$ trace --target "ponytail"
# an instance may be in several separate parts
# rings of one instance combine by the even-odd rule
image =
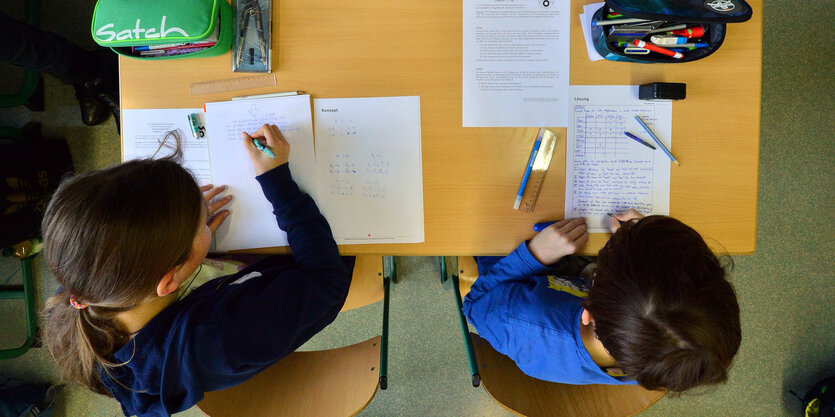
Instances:
[[[117,348],[122,346],[129,339],[129,335],[120,330],[114,323],[113,318],[116,313],[100,314],[97,307],[91,306],[81,309],[74,307],[70,302],[70,297],[65,291],[50,298],[46,301],[44,312],[44,336],[51,354],[58,364],[64,379],[82,385],[97,393],[112,396],[103,384],[97,371],[99,367],[110,368],[121,365],[113,363],[107,359]]]
[[[49,268],[64,290],[47,300],[44,311],[44,341],[66,380],[77,383],[101,394],[112,395],[103,384],[101,375],[109,375],[112,368],[125,364],[113,362],[113,354],[127,343],[131,337],[116,319],[118,314],[134,308],[155,294],[157,284],[166,272],[186,261],[202,218],[203,202],[202,194],[192,176],[174,161],[164,160],[134,160],[108,169],[90,172],[77,176],[62,184],[55,193],[46,210],[43,223],[44,257]]]

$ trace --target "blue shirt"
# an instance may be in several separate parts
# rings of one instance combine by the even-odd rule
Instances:
[[[581,338],[580,330],[581,303],[586,291],[574,281],[546,275],[547,267],[536,260],[528,250],[526,243],[522,243],[509,255],[479,272],[478,278],[463,301],[463,311],[480,336],[488,341],[494,349],[512,359],[525,374],[542,380],[570,384],[635,384],[637,382],[611,376],[594,363]]]
[[[236,274],[211,280],[169,306],[152,319],[124,346],[113,354],[112,361],[126,365],[99,370],[102,381],[122,407],[125,415],[162,416],[190,408],[202,399],[204,392],[223,389],[241,383],[293,351],[335,319],[347,296],[351,275],[343,265],[327,222],[309,196],[301,192],[291,177],[289,167],[285,164],[257,177],[267,199],[272,203],[278,224],[287,234],[293,257],[270,257],[250,265]]]

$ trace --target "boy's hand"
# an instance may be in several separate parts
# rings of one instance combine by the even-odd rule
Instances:
[[[277,167],[287,163],[289,159],[290,145],[282,136],[277,126],[265,124],[255,132],[251,136],[245,132],[241,133],[244,142],[244,146],[248,153],[253,165],[256,175],[260,175]],[[257,139],[272,150],[277,158],[271,158],[265,153],[259,150],[253,143],[253,138]]]
[[[553,264],[563,257],[574,253],[585,244],[589,236],[585,219],[583,218],[573,218],[559,221],[546,228],[533,237],[528,244],[528,248],[532,255],[541,263],[545,265],[549,265]]]
[[[626,222],[641,219],[645,217],[641,213],[634,209],[629,209],[625,211],[620,213],[616,213],[608,218],[609,226],[611,233],[615,233],[621,226],[621,222]]]
[[[207,205],[207,224],[212,234],[217,230],[229,214],[228,210],[217,211],[220,209],[231,201],[232,196],[228,195],[221,198],[214,198],[227,189],[225,185],[216,188],[211,184],[200,187],[200,189],[204,194],[204,199]]]

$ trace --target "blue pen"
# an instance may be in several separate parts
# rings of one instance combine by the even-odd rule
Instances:
[[[652,145],[632,134],[628,132],[624,132],[625,135],[630,138],[640,143],[645,146],[649,147],[651,149],[655,150],[656,148]]]
[[[618,221],[620,225],[623,225],[624,223],[625,222],[617,218],[611,213],[607,213],[608,216],[614,218]]]
[[[526,170],[523,176],[522,180],[514,205],[514,209],[518,210],[522,200],[524,191],[532,170],[535,159],[542,141],[543,136],[546,128],[541,128],[539,132],[537,137],[528,162]]]
[[[556,222],[557,221],[552,221],[550,222],[545,222],[537,223],[533,226],[533,230],[536,232],[540,232]],[[614,218],[622,225],[624,222],[618,219],[611,213],[607,213],[607,215]]]
[[[537,223],[533,226],[533,230],[536,232],[540,232],[549,226],[555,223],[556,223],[556,221],[552,221],[550,222],[545,222]]]
[[[256,147],[257,148],[261,151],[265,153],[270,158],[274,159],[277,157],[274,153],[269,147],[265,146],[262,142],[257,139],[253,138],[253,142]]]
[[[673,163],[680,166],[680,164],[673,155],[654,133],[646,124],[641,118],[640,116],[636,115],[635,118],[641,126],[651,137],[662,150],[666,153]]]

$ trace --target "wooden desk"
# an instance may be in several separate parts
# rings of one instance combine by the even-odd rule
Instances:
[[[421,103],[425,222],[425,244],[351,245],[341,247],[344,253],[380,253],[404,255],[505,254],[531,235],[532,223],[563,217],[565,143],[559,144],[534,213],[528,214],[512,210],[512,203],[537,128],[462,128],[462,12],[460,0],[318,2],[309,0],[280,0],[274,12],[273,31],[274,69],[279,86],[190,97],[189,83],[252,75],[232,73],[230,53],[213,58],[148,62],[124,58],[120,59],[121,101],[124,109],[198,107],[206,102],[226,100],[239,95],[303,89],[318,98],[420,95]],[[755,13],[749,22],[728,25],[727,36],[720,50],[704,60],[683,64],[630,64],[605,61],[589,62],[577,15],[588,0],[572,0],[570,84],[639,84],[656,81],[687,82],[687,99],[673,104],[673,151],[682,165],[672,167],[670,214],[697,229],[715,248],[737,254],[751,253],[755,250],[762,49],[762,0],[749,1]],[[593,234],[583,253],[595,253],[605,242],[607,235]]]

